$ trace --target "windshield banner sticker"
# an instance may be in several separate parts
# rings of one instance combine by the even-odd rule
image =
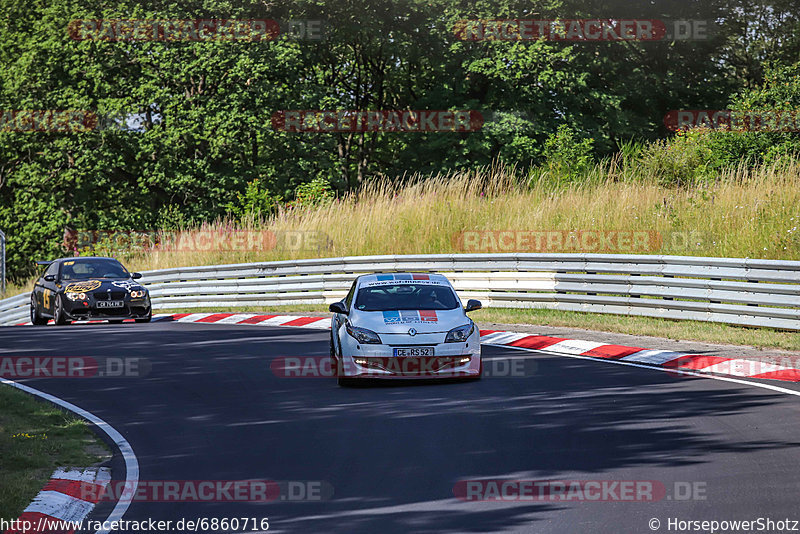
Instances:
[[[443,281],[438,277],[431,278],[431,275],[425,274],[379,274],[374,281],[371,281],[364,284],[365,287],[370,287],[378,285],[393,285],[397,283],[408,283],[441,285],[445,285]]]

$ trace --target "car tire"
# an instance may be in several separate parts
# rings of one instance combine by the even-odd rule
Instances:
[[[481,379],[483,375],[483,363],[482,358],[480,364],[479,369],[479,371],[478,375],[472,378],[473,381],[476,381],[481,380]]]
[[[150,310],[146,317],[140,318],[136,318],[135,321],[137,323],[147,323],[151,322],[152,318],[152,303],[149,299],[148,302],[148,307]]]
[[[66,316],[63,310],[62,296],[58,293],[55,298],[53,319],[55,324],[60,326],[64,325],[68,325],[72,323]]]
[[[357,383],[357,379],[341,376],[337,376],[337,382],[340,387],[354,387]]]
[[[331,330],[331,335],[329,341],[329,355],[331,363],[334,367],[335,370],[337,362],[335,349],[334,338],[334,334]]]
[[[31,323],[34,325],[40,326],[48,324],[48,319],[41,317],[38,310],[36,303],[35,298],[32,294],[31,299],[30,307]]]
[[[332,368],[337,378],[337,384],[342,387],[352,387],[357,384],[358,380],[353,378],[344,376],[340,373],[339,364],[340,359],[337,359],[337,356],[334,343],[334,333],[331,331],[330,346],[330,356]]]

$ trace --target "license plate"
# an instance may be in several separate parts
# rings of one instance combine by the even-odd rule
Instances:
[[[394,348],[394,357],[413,357],[430,356],[434,356],[434,347],[406,347],[402,348]]]
[[[124,305],[124,301],[118,300],[114,300],[110,301],[97,301],[96,304],[97,308],[122,308]]]

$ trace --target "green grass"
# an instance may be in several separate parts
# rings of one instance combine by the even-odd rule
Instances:
[[[107,446],[90,430],[86,422],[54,406],[4,384],[0,384],[0,481],[0,517],[8,520],[15,519],[43,487],[56,467],[89,467],[103,461],[110,456]]]
[[[680,341],[695,341],[800,351],[800,337],[797,333],[765,328],[751,328],[698,321],[682,321],[653,318],[561,311],[557,310],[535,309],[484,308],[469,314],[477,323],[519,324],[577,328],[598,331],[665,338]],[[233,309],[215,308],[201,308],[160,310],[156,313],[198,313],[247,312],[273,314],[307,313],[316,314],[329,311],[326,305],[306,305],[305,306],[241,307]]]

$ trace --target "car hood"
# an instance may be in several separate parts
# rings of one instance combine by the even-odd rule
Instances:
[[[350,322],[355,326],[368,329],[380,334],[406,334],[410,328],[416,329],[418,333],[435,333],[446,332],[456,327],[469,323],[470,321],[461,307],[451,310],[411,310],[367,312],[356,310],[352,311],[349,318]]]
[[[123,291],[128,292],[145,288],[135,281],[128,279],[90,279],[84,280],[62,283],[65,292],[84,293],[91,293],[111,291]]]

